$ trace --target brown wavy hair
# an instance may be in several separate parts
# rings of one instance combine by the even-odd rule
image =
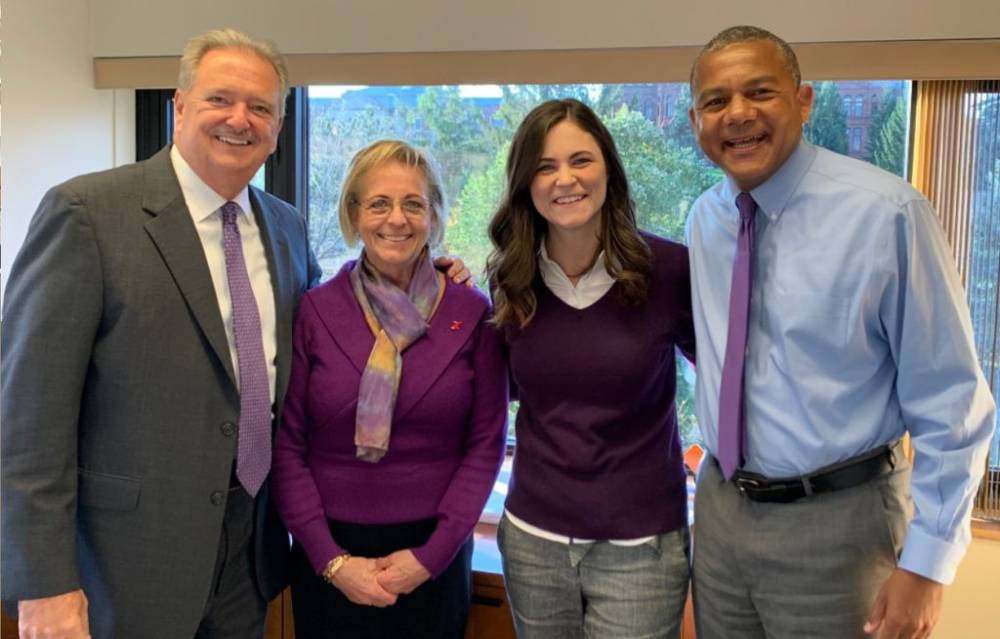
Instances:
[[[495,321],[498,326],[516,326],[523,329],[530,323],[538,307],[534,286],[538,275],[537,254],[547,231],[547,223],[534,206],[530,191],[549,130],[563,121],[571,121],[593,137],[601,150],[607,171],[607,194],[601,213],[601,242],[606,270],[618,284],[620,300],[629,305],[641,304],[647,298],[651,268],[651,251],[637,229],[634,203],[630,196],[626,175],[613,138],[596,114],[586,105],[575,99],[549,100],[534,108],[523,120],[515,133],[506,164],[506,188],[500,204],[489,225],[489,232],[494,248],[488,259],[486,268],[493,290]]]

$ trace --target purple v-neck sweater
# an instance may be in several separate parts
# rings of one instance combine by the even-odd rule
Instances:
[[[292,368],[281,424],[275,441],[271,481],[272,495],[282,519],[318,573],[334,557],[345,552],[331,537],[326,518],[362,524],[396,523],[436,517],[437,527],[425,545],[411,549],[419,562],[435,577],[450,563],[478,520],[503,457],[507,406],[507,378],[499,332],[488,322],[488,300],[478,291],[449,281],[426,334],[403,352],[401,376],[388,453],[376,464],[356,459],[354,438],[359,382],[374,341],[351,288],[347,266],[331,280],[305,294],[296,315]]]
[[[653,269],[648,300],[640,306],[626,306],[619,298],[617,284],[592,306],[578,310],[563,303],[539,281],[536,287],[539,308],[526,330],[506,329],[505,335],[512,378],[520,399],[513,470],[506,508],[524,521],[561,535],[594,539],[628,539],[664,533],[686,524],[686,485],[674,402],[676,389],[675,346],[693,358],[694,343],[687,250],[681,245],[644,233],[653,254]]]

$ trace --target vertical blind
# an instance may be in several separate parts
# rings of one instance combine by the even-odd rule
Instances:
[[[1000,298],[997,291],[1000,280],[1000,80],[926,81],[917,83],[914,118],[912,182],[935,206],[955,255],[959,271],[967,290],[977,350],[984,373],[996,398],[1000,393]],[[975,516],[1000,521],[1000,434],[995,434],[985,467],[983,480],[975,505]]]

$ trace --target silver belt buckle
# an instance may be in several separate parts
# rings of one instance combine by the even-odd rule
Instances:
[[[761,483],[756,480],[750,478],[744,477],[736,477],[735,481],[737,488],[741,495],[746,496],[747,486],[754,487],[759,487]]]

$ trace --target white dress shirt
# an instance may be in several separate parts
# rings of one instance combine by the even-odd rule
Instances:
[[[227,200],[218,194],[199,177],[182,156],[177,147],[172,146],[170,156],[186,204],[200,239],[211,276],[225,330],[234,372],[239,383],[239,366],[237,358],[232,313],[232,303],[228,284],[223,243],[221,207]],[[275,398],[276,361],[277,348],[276,335],[276,313],[272,282],[261,234],[252,212],[248,189],[244,188],[233,201],[240,207],[241,213],[237,218],[244,258],[260,317],[264,352],[272,405]]]
[[[575,286],[559,265],[548,256],[543,241],[539,253],[538,265],[544,283],[555,296],[568,305],[577,309],[583,309],[597,302],[611,289],[615,282],[605,268],[603,250],[597,257],[593,266],[579,278]],[[597,540],[573,538],[548,531],[528,523],[505,510],[505,515],[509,522],[522,530],[537,537],[563,544],[578,543],[592,543]],[[606,540],[613,544],[624,546],[635,546],[654,540],[653,536],[622,540]]]

